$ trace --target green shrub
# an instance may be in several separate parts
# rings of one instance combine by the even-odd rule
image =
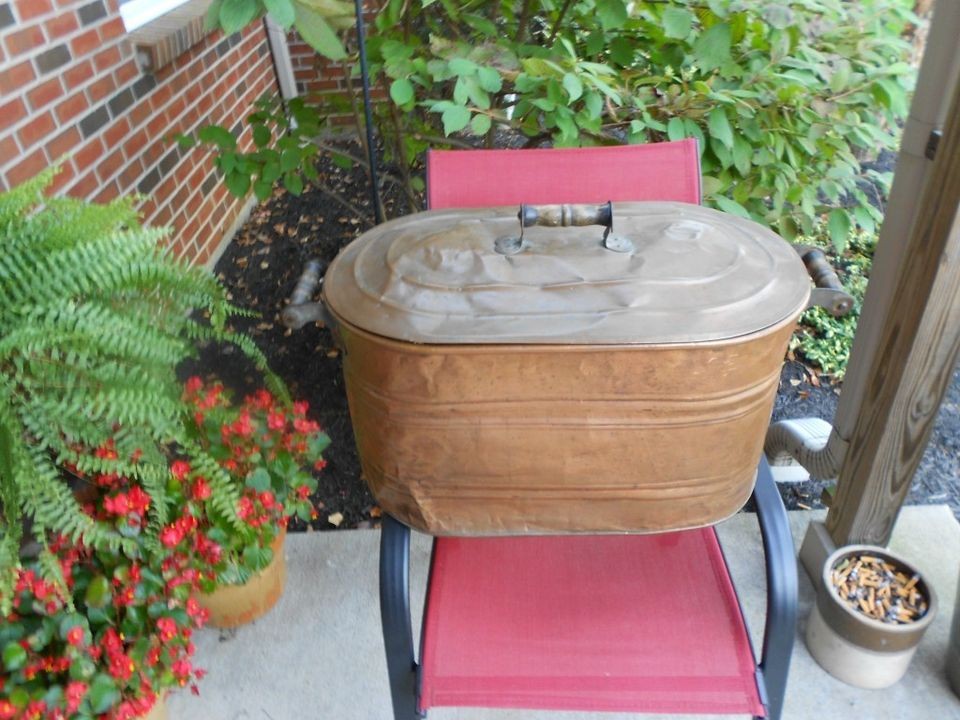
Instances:
[[[112,525],[84,514],[64,477],[64,468],[78,476],[118,474],[139,482],[151,497],[148,534],[154,542],[167,513],[165,486],[169,477],[168,451],[172,443],[209,472],[216,507],[242,527],[236,513],[238,494],[212,458],[206,458],[185,430],[186,410],[175,373],[178,362],[194,354],[199,340],[233,341],[265,370],[265,360],[249,339],[227,330],[226,319],[240,311],[229,304],[225,290],[205,271],[176,261],[158,244],[166,231],[141,228],[130,200],[96,205],[73,199],[42,197],[56,170],[51,170],[0,197],[0,505],[0,598],[8,601],[21,547],[25,517],[32,521],[33,536],[42,547],[41,561],[55,579],[60,564],[46,549],[51,537],[58,534],[99,550],[136,552],[135,528],[122,521]],[[113,442],[110,452],[93,451]],[[198,311],[207,314],[208,321],[194,317]]]
[[[638,2],[607,0],[496,2],[436,0],[387,0],[368,38],[372,77],[392,100],[377,105],[377,120],[387,156],[397,165],[411,201],[423,185],[416,171],[425,148],[461,143],[453,136],[484,136],[491,146],[498,126],[522,133],[531,145],[546,141],[558,146],[657,141],[695,136],[701,145],[706,202],[723,210],[757,219],[791,239],[799,233],[810,235],[824,217],[837,250],[855,225],[871,232],[881,215],[869,205],[858,182],[867,178],[887,190],[888,175],[862,172],[857,158],[896,145],[896,123],[905,116],[913,73],[906,61],[911,47],[901,36],[913,20],[911,0],[796,0],[776,4],[754,1]],[[307,122],[307,130],[291,136],[282,112],[261,110],[250,118],[259,131],[257,152],[237,155],[226,130],[200,135],[229,157],[221,166],[234,193],[243,195],[252,187],[262,198],[279,177],[293,193],[302,189],[301,171],[313,181],[318,150],[310,133],[323,127],[322,115]],[[335,57],[325,45],[314,43],[319,51]],[[295,109],[300,123],[307,110]],[[341,98],[340,111],[350,106]]]

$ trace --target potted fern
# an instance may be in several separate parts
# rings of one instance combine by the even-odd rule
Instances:
[[[227,521],[241,527],[239,489],[189,430],[189,417],[175,369],[203,341],[233,342],[263,371],[269,388],[286,401],[284,386],[267,370],[264,358],[249,339],[228,329],[228,319],[242,311],[229,304],[226,292],[207,271],[177,262],[161,243],[166,231],[141,227],[130,198],[100,205],[69,198],[45,198],[43,193],[57,170],[52,169],[0,196],[0,580],[0,614],[10,622],[37,608],[36,595],[24,595],[24,573],[31,573],[42,593],[53,593],[63,608],[51,607],[47,619],[74,612],[92,629],[100,610],[85,595],[77,601],[63,553],[81,553],[92,572],[118,580],[133,563],[162,578],[170,550],[160,541],[161,530],[184,517],[168,490],[173,455],[205,470],[210,506]],[[18,641],[13,641],[0,673],[0,698],[19,717],[45,696],[34,683],[10,695],[20,658]],[[125,479],[135,491],[143,516],[136,524],[105,511],[107,498],[115,498],[107,484],[87,481],[92,477]],[[57,717],[135,718],[145,706],[143,702],[120,713],[120,703],[138,700],[133,696],[107,694],[115,700]]]

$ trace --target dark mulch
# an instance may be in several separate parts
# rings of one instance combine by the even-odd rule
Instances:
[[[288,383],[295,398],[305,399],[333,441],[327,452],[328,467],[318,476],[319,486],[315,499],[321,511],[314,530],[376,526],[380,511],[362,479],[344,392],[340,358],[328,330],[314,324],[297,331],[286,330],[278,318],[306,261],[314,256],[330,262],[340,249],[370,227],[372,215],[365,172],[359,167],[347,171],[331,165],[322,168],[321,182],[367,214],[363,220],[325,192],[309,186],[299,198],[278,190],[270,200],[258,206],[216,265],[216,273],[230,291],[236,304],[259,312],[260,318],[237,320],[236,327],[250,334],[267,356],[273,369]],[[936,424],[908,501],[912,503],[948,503],[960,519],[960,374],[958,370]],[[773,418],[817,417],[832,421],[840,391],[822,380],[819,386],[810,383],[810,374],[800,362],[785,363]],[[239,394],[257,386],[257,374],[234,350],[209,348],[186,371],[217,375]],[[824,482],[782,484],[780,490],[788,508],[819,508]],[[409,212],[399,190],[389,184],[384,192],[388,217]]]

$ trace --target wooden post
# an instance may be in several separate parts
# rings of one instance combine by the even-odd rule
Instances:
[[[890,291],[887,312],[869,368],[844,463],[839,476],[837,494],[826,521],[826,528],[837,545],[859,542],[886,544],[925,448],[938,409],[960,353],[960,129],[960,82],[955,83],[942,137],[901,258],[902,264]]]

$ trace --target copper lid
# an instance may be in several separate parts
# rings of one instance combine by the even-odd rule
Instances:
[[[716,341],[750,334],[797,316],[806,306],[811,284],[803,264],[789,244],[769,230],[749,220],[683,202],[614,203],[612,231],[597,226],[545,227],[541,225],[578,225],[604,216],[606,206],[548,206],[527,210],[527,220],[540,224],[521,230],[517,207],[428,211],[390,221],[364,234],[342,251],[329,268],[324,281],[324,298],[336,317],[381,336],[417,343],[664,344]]]

